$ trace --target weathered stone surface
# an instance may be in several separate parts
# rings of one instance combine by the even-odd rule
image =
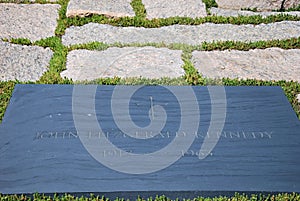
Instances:
[[[283,8],[285,9],[295,7],[299,5],[300,4],[300,0],[216,0],[216,4],[217,3],[219,8],[232,9],[243,9],[248,8],[255,9],[255,8],[260,11],[266,11],[277,10]]]
[[[171,50],[164,48],[145,47],[141,48],[134,47],[118,48],[113,47],[103,51],[76,50],[69,52],[67,59],[67,69],[61,73],[61,77],[66,77],[81,81],[86,80],[92,80],[103,77],[112,77],[116,76],[124,78],[127,77],[133,77],[156,78],[168,77],[175,78],[184,75],[184,71],[182,67],[183,63],[181,59],[182,51],[176,50]]]
[[[196,45],[206,41],[206,42],[219,41],[242,41],[246,42],[253,41],[267,40],[286,39],[300,36],[300,21],[283,21],[283,22],[255,25],[243,25],[221,24],[217,24],[207,23],[195,26],[183,25],[176,25],[157,28],[129,27],[116,27],[111,25],[91,23],[78,27],[71,27],[66,30],[66,34],[62,38],[63,44],[66,45],[81,44],[95,41],[99,41],[110,44],[117,43],[158,43],[162,42],[167,44],[178,43],[183,43],[192,45]]]
[[[148,19],[159,18],[165,18],[178,16],[183,17],[190,17],[192,18],[203,17],[207,16],[206,12],[205,5],[201,0],[175,0],[170,3],[169,1],[161,0],[155,0],[157,1],[149,0],[142,0],[146,10]]]
[[[24,46],[12,44],[0,41],[0,80],[3,81],[11,80],[28,81],[36,81],[48,70],[49,62],[53,54],[53,53],[49,48],[45,48],[34,46]]]
[[[109,16],[121,17],[124,16],[134,16],[134,12],[130,4],[132,0],[123,0],[105,1],[85,0],[86,1],[78,0],[70,0],[70,1],[67,8],[67,14],[66,12],[67,17],[82,16],[86,16],[92,14],[103,14]]]
[[[39,39],[50,37],[55,35],[55,29],[57,25],[58,11],[61,5],[49,4],[18,4],[4,3],[0,5],[0,38],[26,38],[32,41],[41,40]]]
[[[283,0],[284,3],[283,6],[284,9],[293,8],[294,8],[300,5],[300,0]]]
[[[197,51],[193,52],[192,60],[197,70],[204,76],[210,78],[222,78],[224,77],[246,79],[246,78],[262,80],[289,80],[300,81],[300,67],[299,63],[300,59],[300,49],[295,49],[285,50],[278,48],[270,48],[266,49],[258,49],[247,51],[228,50],[224,51],[213,51],[209,52],[201,51]]]
[[[3,3],[22,3],[27,0],[2,0],[0,1]],[[57,2],[57,0],[47,0],[47,2]],[[35,3],[37,1],[35,0],[28,0],[27,1]]]
[[[250,16],[259,15],[263,17],[265,17],[273,15],[278,15],[282,14],[296,16],[300,16],[300,12],[299,11],[283,12],[257,12],[241,10],[237,10],[223,9],[213,7],[213,8],[210,9],[210,11],[212,15],[221,16],[228,16],[226,17],[232,16],[236,17],[241,16]]]

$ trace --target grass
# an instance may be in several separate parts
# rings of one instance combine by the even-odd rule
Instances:
[[[259,195],[251,194],[253,195],[247,195],[243,194],[235,193],[235,195],[230,197],[222,196],[210,198],[206,197],[196,197],[192,199],[182,199],[185,201],[290,201],[288,200],[299,201],[300,199],[300,195],[297,193],[288,193],[268,195],[261,194]],[[105,196],[100,196],[92,194],[89,196],[85,196],[77,197],[70,194],[60,195],[55,194],[52,196],[50,196],[36,193],[31,196],[21,195],[0,195],[0,201],[109,201],[110,199],[103,197]],[[152,197],[146,198],[138,197],[134,200],[139,201],[171,201],[171,199],[167,197],[162,195],[163,196],[157,196],[153,198]],[[117,198],[113,201],[126,201],[122,198]],[[131,200],[126,200],[127,201]]]
[[[257,8],[241,8],[242,11],[248,11],[255,12],[259,12]]]
[[[250,42],[228,41],[224,41],[204,42],[198,45],[176,44],[169,44],[169,45],[162,43],[146,43],[142,44],[138,43],[130,44],[120,44],[122,43],[107,44],[100,42],[93,42],[85,44],[79,44],[68,47],[68,51],[76,50],[77,49],[98,50],[100,51],[108,49],[110,47],[141,47],[150,46],[154,47],[161,48],[165,47],[174,50],[184,50],[189,49],[189,51],[199,50],[203,51],[224,50],[241,50],[245,51],[253,49],[264,49],[274,47],[285,49],[300,49],[300,37],[298,38],[294,38],[279,40],[260,41],[254,42]]]
[[[168,26],[177,24],[184,25],[199,25],[204,23],[227,24],[233,24],[237,25],[246,24],[251,24],[256,25],[264,23],[266,24],[284,21],[299,21],[300,17],[286,14],[281,14],[280,14],[263,17],[258,15],[252,16],[240,16],[234,17],[214,16],[216,15],[199,18],[195,18],[195,19],[187,17],[172,17],[160,19],[153,19],[149,20],[138,16],[134,17],[111,18],[101,15],[91,15],[84,18],[78,17],[69,18],[65,20],[65,24],[67,27],[74,26],[82,26],[91,22],[105,24],[109,24],[115,26],[129,27],[130,26],[150,28],[156,28],[164,26]],[[64,32],[61,32],[60,35],[64,35]]]
[[[8,104],[14,87],[16,82],[10,81],[8,82],[0,82],[0,122],[1,122],[3,117]]]
[[[205,5],[207,10],[208,9],[214,7],[218,7],[218,6],[215,0],[204,0],[202,1]]]
[[[146,18],[146,10],[141,0],[132,0],[131,5],[132,6],[134,11],[137,18],[144,19]]]
[[[207,51],[218,50],[232,50],[230,49],[241,50],[246,51],[252,49],[264,49],[274,47],[276,47],[284,49],[300,49],[300,37],[298,38],[293,38],[281,40],[260,41],[254,42],[247,42],[249,43],[232,41],[218,42],[218,41],[210,43],[205,42],[200,45],[200,47],[196,47],[197,50],[203,50]]]

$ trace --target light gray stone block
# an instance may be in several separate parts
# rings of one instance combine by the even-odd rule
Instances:
[[[205,5],[201,0],[174,0],[171,2],[163,0],[155,0],[157,1],[149,0],[143,0],[143,3],[145,7],[147,13],[147,17],[148,19],[159,18],[165,18],[178,16],[181,17],[190,17],[192,18],[203,17],[207,16]]]
[[[204,51],[194,51],[193,54],[192,60],[196,69],[205,77],[212,78],[231,78],[267,80],[292,80],[300,82],[300,67],[299,63],[300,59],[300,49],[293,49],[285,50],[278,48],[269,48],[267,49],[258,49],[247,51],[228,50],[224,51],[212,51],[208,52]]]
[[[298,102],[300,103],[300,94],[298,94],[297,97]]]
[[[26,38],[32,41],[41,40],[39,39],[50,37],[55,35],[55,29],[57,25],[58,14],[58,10],[60,7],[60,5],[52,4],[20,4],[4,3],[0,5],[0,38],[5,38],[9,39],[14,38]]]
[[[133,10],[130,4],[132,0],[122,0],[106,1],[88,0],[82,1],[84,0],[70,0],[70,1],[67,8],[67,14],[66,12],[67,17],[82,16],[86,16],[92,14],[101,14],[109,16],[119,17],[128,16],[133,16],[135,15]]]
[[[216,0],[216,4],[217,3],[219,8],[232,9],[245,9],[249,8],[253,9],[255,8],[260,11],[266,11],[277,10],[283,8],[285,9],[295,7],[299,5],[300,4],[300,0]]]
[[[111,25],[91,23],[78,27],[71,27],[67,29],[62,39],[63,44],[67,46],[77,44],[81,44],[98,41],[110,44],[119,43],[127,44],[130,43],[164,43],[166,44],[181,43],[192,45],[198,45],[205,41],[207,42],[220,41],[240,41],[245,42],[267,40],[286,39],[296,37],[300,37],[300,21],[284,21],[275,23],[255,25],[243,25],[221,24],[217,24],[207,23],[195,26],[183,25],[175,25],[158,28],[128,27],[116,27]]]
[[[283,12],[257,12],[241,10],[237,10],[223,9],[213,7],[213,8],[210,9],[210,11],[212,15],[229,17],[231,16],[235,17],[242,16],[252,16],[261,15],[259,16],[265,17],[273,15],[279,15],[281,14],[285,15],[300,16],[300,12],[299,11]]]
[[[3,3],[19,3],[19,4],[24,2],[25,1],[27,0],[2,0],[0,1]],[[57,0],[47,0],[47,4],[49,2],[54,3],[52,2],[57,2]],[[30,2],[34,3],[37,1],[35,0],[28,0]]]
[[[300,5],[300,0],[282,0],[283,6],[284,9],[293,8],[294,8]]]
[[[39,47],[35,46],[25,46],[12,44],[0,41],[0,81],[16,80],[23,81],[36,81],[48,70],[49,62],[53,54],[53,52],[48,48]]]
[[[67,69],[60,74],[63,77],[71,78],[77,81],[92,80],[104,77],[112,77],[116,76],[124,78],[129,77],[160,78],[165,77],[176,78],[184,75],[184,71],[182,67],[183,63],[181,57],[182,51],[178,50],[170,50],[166,48],[143,47],[141,48],[134,47],[118,48],[113,47],[103,51],[76,50],[69,52],[67,59]]]

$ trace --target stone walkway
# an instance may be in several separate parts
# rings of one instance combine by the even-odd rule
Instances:
[[[178,25],[164,26],[159,28],[129,27],[114,26],[105,24],[91,23],[81,26],[74,26],[67,28],[62,38],[63,45],[68,46],[98,42],[106,43],[113,46],[105,50],[73,50],[68,53],[66,70],[60,73],[62,77],[71,78],[76,81],[92,80],[97,78],[118,76],[123,78],[130,77],[160,78],[165,77],[176,78],[185,75],[182,57],[183,51],[147,46],[147,44],[163,44],[167,45],[180,44],[197,46],[205,42],[224,41],[235,41],[246,42],[280,40],[300,37],[300,21],[283,21],[274,23],[254,25],[248,24],[241,25],[205,23],[198,25]],[[289,49],[269,48],[262,50],[239,51],[235,50],[217,51],[193,51],[191,60],[196,70],[205,77],[212,78],[228,77],[233,78],[249,78],[265,80],[292,80],[300,82],[300,49]],[[300,0],[281,1],[253,0],[248,1],[238,0],[215,0],[220,7],[207,9],[201,0],[174,0],[171,5],[163,0],[141,0],[147,12],[146,19],[174,17],[174,16],[197,18],[205,17],[211,14],[219,16],[260,15],[264,17],[282,14],[271,10],[294,7],[300,4]],[[53,0],[48,4],[18,4],[13,1],[9,3],[0,3],[0,40],[6,40],[20,38],[25,38],[33,42],[54,36],[61,6]],[[14,80],[27,81],[37,81],[49,68],[49,63],[53,53],[49,48],[34,46],[17,45],[6,42],[0,42],[0,81]],[[130,17],[135,16],[130,0],[103,1],[89,0],[70,0],[67,9],[67,17],[79,16],[83,17],[93,14],[101,14],[112,17]],[[300,12],[285,12],[285,14],[300,16]],[[245,8],[256,9],[263,12],[246,11]],[[129,47],[120,48],[115,44],[122,44]],[[146,46],[141,48],[139,45]]]
[[[92,23],[79,27],[71,27],[66,30],[66,34],[62,38],[63,44],[67,46],[78,44],[83,44],[97,41],[110,44],[119,43],[125,44],[138,43],[163,43],[168,44],[181,43],[191,45],[198,45],[203,42],[224,41],[240,41],[242,42],[275,40],[282,39],[296,38],[300,37],[300,21],[284,21],[276,23],[255,25],[243,25],[217,24],[207,23],[195,26],[183,25],[175,25],[158,28],[128,27],[117,27],[108,25]]]
[[[264,50],[258,49],[246,51],[229,50],[223,51],[213,51],[209,52],[201,51],[195,51],[192,58],[195,68],[206,77],[215,78],[223,78],[221,77],[235,78],[267,80],[273,80],[280,81],[283,77],[287,80],[291,80],[295,79],[300,80],[300,69],[299,67],[300,49],[295,49],[285,50],[278,48],[269,48]]]
[[[59,5],[51,5],[29,4],[0,4],[0,39],[7,38],[5,39],[18,38],[26,38],[32,41],[36,41],[41,39],[53,36],[57,23]]]
[[[43,49],[45,48],[34,46],[24,46],[12,44],[0,41],[0,49],[1,53],[0,60],[0,79],[3,81],[14,80],[16,79],[20,81],[32,81],[37,80],[48,70],[48,66],[53,53],[49,48]]]
[[[132,47],[118,48],[113,47],[103,51],[74,50],[69,53],[67,60],[67,70],[61,73],[61,75],[71,78],[74,80],[92,80],[101,77],[112,77],[117,76],[122,78],[127,77],[143,77],[147,74],[147,78],[159,78],[163,76],[172,78],[176,78],[184,75],[184,71],[182,67],[183,63],[181,57],[182,51],[176,50],[171,50],[164,48],[145,47],[141,48]]]

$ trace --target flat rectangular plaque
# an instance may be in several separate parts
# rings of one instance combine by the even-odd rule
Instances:
[[[16,85],[0,129],[0,193],[9,194],[31,193],[36,192],[45,193],[64,192],[75,193],[98,192],[116,192],[129,193],[137,195],[142,192],[183,192],[214,192],[218,191],[233,192],[237,191],[248,192],[300,192],[300,122],[280,87],[234,87],[146,86],[38,85]]]

